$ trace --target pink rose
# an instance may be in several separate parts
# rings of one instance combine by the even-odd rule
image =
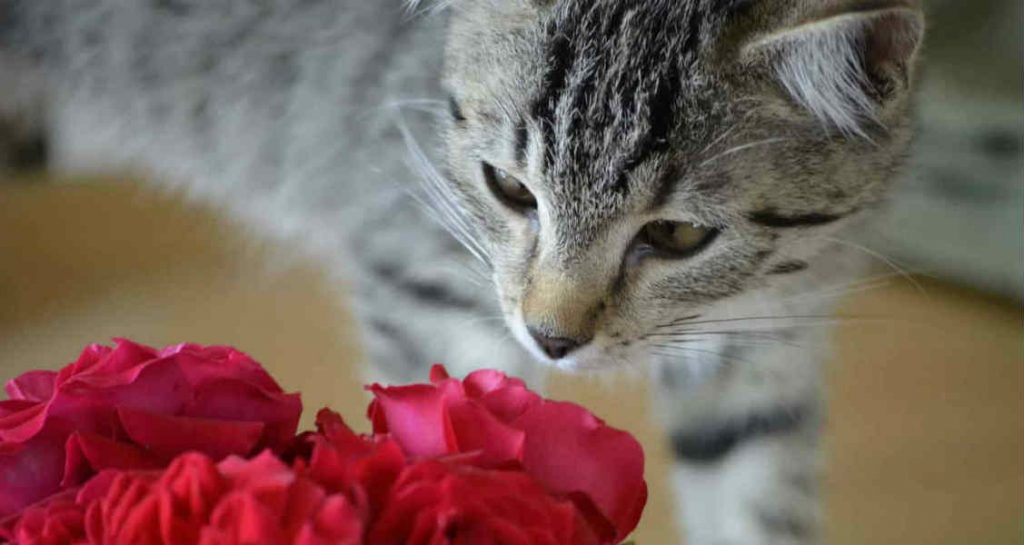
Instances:
[[[375,398],[368,411],[376,434],[388,433],[412,458],[434,458],[453,455],[469,455],[466,459],[481,467],[520,467],[550,492],[572,498],[601,534],[602,542],[622,541],[636,526],[647,498],[642,447],[630,434],[608,426],[585,409],[574,404],[548,401],[527,389],[523,382],[496,371],[477,371],[461,381],[449,378],[443,367],[435,366],[431,374],[431,384],[393,387],[375,385],[370,388]]]
[[[58,491],[78,485],[103,469],[150,469],[162,467],[179,454],[193,449],[218,460],[230,455],[248,456],[266,448],[280,452],[294,436],[302,406],[298,394],[285,394],[275,381],[249,356],[230,348],[184,344],[157,350],[120,339],[114,347],[91,345],[76,361],[58,372],[33,371],[7,383],[8,400],[0,401],[0,493],[0,519]]]
[[[367,538],[367,545],[421,545],[432,544],[489,545],[595,545],[599,542],[572,502],[552,497],[528,475],[518,471],[487,470],[465,465],[426,460],[410,466],[401,474],[388,499],[385,509],[376,520]]]

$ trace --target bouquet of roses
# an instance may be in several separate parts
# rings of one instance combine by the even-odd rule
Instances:
[[[258,363],[236,349],[185,344],[158,350],[120,339],[114,347],[92,345],[61,371],[31,371],[7,383],[8,400],[0,401],[0,539],[19,544],[173,545],[617,545],[635,528],[646,500],[642,449],[631,435],[610,427],[578,405],[543,399],[518,380],[493,370],[476,371],[463,380],[451,379],[440,365],[431,370],[430,384],[368,387],[374,397],[368,409],[373,434],[358,435],[335,413],[325,409],[317,413],[316,430],[295,435],[302,409],[298,394],[287,394]]]

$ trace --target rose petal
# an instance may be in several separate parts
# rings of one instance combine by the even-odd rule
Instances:
[[[278,524],[277,513],[252,495],[241,492],[230,492],[220,503],[211,517],[209,524],[202,529],[199,545],[220,545],[279,544],[287,543],[286,537]]]
[[[0,528],[0,538],[6,538],[12,542],[27,545],[70,545],[83,542],[85,537],[84,522],[84,509],[75,503],[73,494],[62,494],[48,498],[44,501],[27,509],[15,520],[9,521]]]
[[[642,449],[638,442],[628,433],[608,427],[582,407],[569,403],[548,401],[527,411],[515,424],[526,432],[523,458],[523,469],[553,492],[563,494],[584,493],[610,522],[616,526],[618,540],[622,540],[635,528],[646,500],[647,490],[643,477],[644,461]]]
[[[93,361],[84,354],[75,365],[75,375],[69,379],[68,383],[82,382],[101,387],[106,387],[129,384],[135,381],[139,373],[153,360],[157,359],[157,355],[154,349],[125,339],[115,339],[116,345],[110,352],[104,354],[99,350],[87,349],[91,354],[102,354],[99,358]],[[86,361],[90,362],[87,366]]]
[[[367,505],[373,510],[379,507],[395,479],[404,466],[406,461],[401,449],[394,441],[387,439],[370,440],[357,435],[348,428],[337,414],[323,409],[318,415],[317,424],[323,434],[311,436],[313,447],[308,469],[310,477],[331,492],[362,490],[365,497],[354,498],[360,506]]]
[[[430,382],[433,383],[437,383],[449,379],[450,377],[445,367],[439,364],[436,364],[431,367],[429,374]]]
[[[68,378],[77,374],[85,372],[97,364],[105,357],[113,351],[113,348],[99,344],[90,344],[80,354],[77,360],[59,371],[56,384],[59,386]]]
[[[610,540],[598,541],[577,513],[573,503],[550,495],[543,487],[523,472],[486,470],[475,467],[426,459],[406,467],[396,483],[382,513],[375,518],[366,540],[369,545],[413,544],[514,545],[611,545]]]
[[[108,492],[116,479],[124,474],[122,471],[109,469],[100,472],[79,488],[75,495],[75,501],[82,505],[89,505],[103,498]],[[151,472],[147,475],[154,481],[158,478],[158,472]]]
[[[0,400],[0,430],[8,422],[20,421],[23,417],[22,412],[40,406],[40,403],[33,401],[8,399],[10,400]],[[11,420],[3,420],[14,415],[20,415]]]
[[[266,426],[257,446],[258,449],[270,448],[278,453],[288,446],[295,434],[302,411],[301,397],[297,394],[283,395],[269,392],[254,385],[233,379],[225,378],[209,380],[197,386],[194,392],[194,399],[182,409],[182,415],[203,418],[215,418],[219,420],[228,420],[260,422]]]
[[[251,486],[255,483],[264,482],[271,482],[275,484],[290,484],[295,478],[293,471],[269,451],[264,451],[249,460],[238,456],[230,456],[221,461],[218,465],[221,474],[230,480],[232,488],[242,488]]]
[[[197,453],[186,453],[173,461],[156,483],[156,487],[164,492],[160,495],[160,526],[163,539],[162,543],[188,545],[197,543],[201,527],[205,524],[216,505],[227,489],[227,482],[220,474],[212,459]]]
[[[487,393],[495,390],[509,383],[510,379],[506,374],[499,371],[489,369],[475,371],[466,376],[463,383],[469,396],[474,397],[479,397]]]
[[[0,402],[0,443],[18,444],[27,441],[38,434],[43,428],[46,422],[47,415],[47,405],[23,400],[9,400]]]
[[[48,434],[41,434],[28,441],[0,453],[0,519],[17,511],[58,491],[62,473],[64,458],[63,437],[55,437]]]
[[[199,384],[216,379],[230,379],[245,382],[271,394],[280,394],[284,391],[262,366],[246,354],[228,347],[215,346],[205,347],[193,344],[183,344],[160,351],[161,356],[176,359],[187,375],[191,384]]]
[[[486,393],[477,401],[493,413],[497,418],[506,423],[510,423],[514,421],[530,408],[540,404],[543,400],[539,395],[529,390],[523,385],[512,384]]]
[[[25,373],[13,379],[6,384],[5,389],[11,399],[44,402],[50,399],[53,394],[57,377],[57,373],[52,371],[44,371],[38,370]]]
[[[99,364],[85,374],[69,377],[60,387],[56,401],[84,403],[111,408],[124,407],[166,414],[179,414],[185,403],[193,397],[193,390],[179,366],[173,360],[157,358],[139,364],[135,367],[112,374],[105,374],[101,372],[105,366]],[[75,419],[78,411],[70,410],[57,413],[67,418]]]
[[[343,495],[335,495],[327,498],[312,519],[308,520],[294,541],[294,545],[362,545],[363,525],[359,514],[349,501]]]
[[[86,512],[86,532],[90,543],[110,544],[122,543],[156,544],[161,542],[159,529],[160,513],[160,500],[153,492],[153,478],[146,474],[131,472],[117,472],[101,499],[89,506]]]
[[[264,429],[264,424],[260,422],[225,421],[187,417],[175,417],[128,409],[120,408],[118,414],[125,431],[133,441],[141,445],[158,457],[168,460],[179,454],[189,451],[201,452],[217,460],[233,455],[247,456],[253,452]]]
[[[387,432],[393,436],[407,454],[414,457],[436,457],[456,452],[455,448],[456,440],[446,408],[443,392],[431,385],[417,385],[385,388],[374,384],[369,389],[373,394]],[[375,419],[375,431],[381,432],[377,428]]]
[[[456,452],[480,452],[480,457],[476,460],[479,465],[490,467],[521,459],[525,440],[525,433],[504,423],[483,407],[472,401],[468,400],[449,406],[448,411],[456,438]]]
[[[340,455],[346,458],[352,458],[365,455],[372,451],[375,444],[351,430],[338,413],[327,409],[322,409],[317,413],[316,422],[318,433],[324,437]]]
[[[96,434],[84,432],[72,434],[65,443],[65,458],[62,487],[68,487],[80,484],[97,472],[108,469],[139,470],[161,468],[162,462],[149,453],[133,445],[108,439]]]

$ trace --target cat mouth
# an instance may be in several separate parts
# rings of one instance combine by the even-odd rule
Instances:
[[[632,342],[614,342],[600,334],[585,345],[580,346],[562,357],[554,358],[548,355],[530,333],[519,311],[510,316],[506,315],[506,325],[517,343],[539,364],[568,373],[581,373],[614,370],[629,366],[642,357],[638,355],[631,355],[629,347],[636,345]]]
[[[612,354],[607,353],[597,342],[592,342],[560,358],[553,358],[547,355],[530,335],[522,321],[510,320],[509,327],[515,339],[530,355],[535,361],[544,366],[553,368],[566,373],[581,373],[611,370],[627,366],[628,358],[619,358]]]

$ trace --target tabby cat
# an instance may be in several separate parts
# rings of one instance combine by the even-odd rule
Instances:
[[[62,170],[133,168],[219,203],[267,234],[299,242],[344,275],[362,318],[366,350],[378,380],[420,379],[426,364],[443,360],[458,371],[486,365],[536,377],[531,359],[567,370],[652,369],[678,465],[680,516],[691,545],[817,543],[819,534],[817,429],[821,421],[820,371],[827,341],[828,298],[818,296],[855,269],[837,232],[855,226],[878,203],[902,163],[910,140],[909,90],[924,23],[918,6],[908,0],[458,0],[433,4],[385,0],[0,0],[0,111],[46,127],[50,166]]]

